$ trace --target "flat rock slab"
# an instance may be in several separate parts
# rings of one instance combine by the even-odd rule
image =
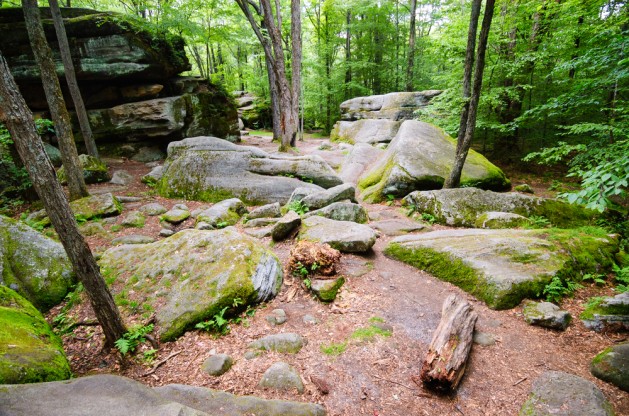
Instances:
[[[353,144],[358,143],[363,143],[372,144],[384,142],[390,142],[395,136],[400,126],[401,121],[397,121],[384,119],[364,119],[353,121],[340,121],[335,124],[331,134],[331,140],[338,141],[348,142]]]
[[[327,163],[317,156],[296,156],[272,155],[254,147],[236,145],[214,137],[194,137],[170,143],[168,147],[168,157],[164,166],[163,175],[158,185],[159,194],[166,197],[216,202],[229,198],[237,197],[249,204],[257,205],[277,202],[286,203],[295,188],[304,187],[320,190],[342,184],[341,180]]]
[[[117,246],[106,251],[99,262],[102,268],[120,276],[133,276],[123,283],[126,290],[133,291],[137,303],[150,305],[155,309],[158,332],[162,340],[172,340],[194,325],[218,313],[226,305],[231,305],[238,297],[244,306],[271,299],[277,294],[282,282],[282,266],[276,256],[250,237],[239,233],[235,228],[229,227],[222,230],[208,231],[185,229],[168,238],[151,244]]]
[[[574,375],[556,371],[547,371],[534,381],[531,394],[520,410],[520,415],[535,416],[610,416],[614,415],[613,409],[599,388],[593,383]]]
[[[143,235],[136,234],[127,235],[115,238],[111,241],[113,245],[117,245],[121,244],[128,245],[147,244],[152,243],[156,240],[152,237]]]
[[[263,337],[249,344],[249,349],[264,351],[273,351],[281,353],[290,353],[295,354],[300,351],[303,346],[308,342],[298,334],[294,333],[281,333],[279,334],[274,334]]]
[[[589,302],[580,317],[587,328],[598,332],[609,331],[624,331],[629,330],[629,292],[625,292],[611,297],[598,298],[593,302]]]
[[[411,232],[422,231],[429,231],[432,229],[425,224],[420,223],[412,220],[396,219],[390,219],[388,220],[383,220],[369,223],[369,226],[387,236],[397,236],[406,234]]]
[[[419,108],[426,106],[436,96],[443,92],[439,90],[426,90],[424,91],[402,92],[394,92],[382,95],[376,95],[360,97],[356,97],[343,102],[340,106],[341,112],[341,120],[381,119],[396,120],[400,120],[413,118],[414,112]]]
[[[305,219],[302,223],[302,227],[298,239],[303,240],[325,243],[338,250],[344,252],[366,252],[375,244],[376,238],[376,232],[368,226],[347,221],[337,221],[318,216],[313,216]]]
[[[330,219],[340,221],[349,221],[362,224],[368,222],[369,218],[366,209],[359,204],[348,202],[336,202],[321,208],[307,213],[302,217],[306,218],[317,215]]]
[[[593,359],[590,367],[591,373],[598,378],[608,382],[629,393],[629,343],[625,343],[618,345],[614,345],[604,350]]]
[[[457,229],[435,231],[422,234],[403,236],[393,239],[385,249],[387,255],[427,271],[442,280],[450,282],[486,302],[489,307],[496,309],[507,309],[517,305],[525,298],[535,298],[556,275],[570,275],[577,271],[588,272],[611,266],[617,247],[617,240],[602,233],[598,237],[572,230],[497,230]]]

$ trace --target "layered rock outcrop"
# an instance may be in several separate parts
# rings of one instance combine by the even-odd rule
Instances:
[[[227,93],[203,79],[176,76],[191,68],[184,51],[184,42],[182,38],[161,32],[157,29],[117,13],[72,8],[62,10],[78,81],[88,112],[96,141],[149,140],[161,139],[169,141],[206,133],[223,138],[238,138],[238,121],[235,105]],[[0,47],[29,106],[33,111],[46,113],[47,105],[24,24],[22,10],[18,8],[0,9]],[[41,7],[44,28],[55,57],[67,106],[71,109],[73,105],[63,79],[63,69],[56,44],[56,37],[49,10]],[[78,123],[74,123],[79,140]]]

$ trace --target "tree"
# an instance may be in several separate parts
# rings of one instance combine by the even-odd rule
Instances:
[[[291,60],[292,79],[289,83],[287,66],[281,31],[282,27],[282,20],[280,2],[276,0],[274,13],[270,0],[261,0],[257,3],[253,0],[235,0],[249,22],[264,51],[268,73],[273,111],[274,138],[280,141],[280,151],[287,151],[289,147],[295,145],[299,119],[299,101],[301,74],[301,57],[302,53],[301,36],[301,13],[299,0],[291,0],[291,27],[290,31],[291,47]]]
[[[406,91],[413,91],[413,81],[414,65],[415,51],[416,29],[416,22],[417,0],[410,0],[410,23],[409,34],[408,57],[406,79]]]
[[[32,182],[65,249],[71,262],[75,273],[84,286],[92,307],[105,335],[105,346],[112,347],[117,339],[123,338],[126,329],[110,292],[100,273],[99,268],[87,244],[79,231],[68,201],[60,185],[56,179],[55,171],[46,155],[41,141],[37,133],[32,115],[20,93],[2,53],[0,51],[0,122],[4,123],[13,138],[17,150],[28,172]]]
[[[72,98],[80,126],[81,132],[89,155],[98,158],[98,151],[92,133],[87,113],[77,81],[68,41],[59,5],[57,0],[49,0],[50,9],[57,36],[61,58],[63,63],[66,81]]]
[[[495,4],[495,0],[487,0],[476,54],[474,70],[474,78],[469,101],[469,106],[465,120],[464,117],[466,112],[464,107],[461,119],[461,127],[465,123],[465,129],[458,134],[457,145],[453,168],[450,173],[444,184],[444,188],[455,188],[459,186],[462,172],[465,161],[470,148],[474,133],[475,127],[485,62],[485,55]],[[474,0],[468,36],[468,46],[466,52],[466,75],[469,77],[468,67],[471,67],[472,63],[470,57],[473,53],[476,34],[476,30],[478,17],[476,17],[476,22],[474,22],[474,7],[480,7],[480,0]],[[464,96],[466,91],[466,79],[464,75]]]
[[[72,132],[69,115],[64,102],[52,54],[44,33],[39,10],[36,0],[22,0],[25,22],[34,56],[40,70],[43,87],[54,124],[67,177],[69,191],[71,201],[88,195]]]

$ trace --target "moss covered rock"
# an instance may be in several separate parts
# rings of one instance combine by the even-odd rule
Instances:
[[[567,228],[582,226],[593,222],[596,213],[581,206],[567,203],[553,199],[541,198],[515,193],[500,193],[483,190],[476,188],[459,188],[457,189],[446,189],[412,192],[404,198],[403,203],[418,212],[430,214],[441,224],[460,227],[477,227],[490,220],[493,212],[512,213],[527,217],[537,216],[546,218],[554,227]]]
[[[83,176],[87,184],[106,182],[111,179],[111,175],[109,174],[107,166],[100,160],[92,156],[81,154],[79,157],[79,161],[83,171]],[[62,184],[66,184],[67,180],[65,172],[65,167],[62,166],[57,172],[58,181]]]
[[[12,290],[0,284],[0,384],[19,384],[70,379],[71,374],[69,365],[61,344],[61,340],[55,335],[42,315],[28,301]]]
[[[364,119],[355,121],[340,121],[335,124],[333,129],[330,134],[331,141],[338,141],[347,142],[352,144],[359,143],[367,143],[372,144],[386,142],[390,142],[395,136],[402,122],[384,119]]]
[[[135,301],[147,309],[156,309],[157,328],[162,340],[173,340],[197,323],[213,317],[225,307],[231,307],[237,298],[243,307],[270,299],[276,295],[282,283],[282,266],[276,256],[261,246],[253,239],[239,233],[232,227],[217,231],[183,230],[166,239],[151,244],[117,246],[106,251],[100,261],[101,267],[124,281],[124,291],[134,291]]]
[[[617,239],[606,235],[604,230],[590,228],[581,230],[492,230],[464,229],[435,231],[423,234],[397,237],[389,243],[385,250],[385,254],[426,271],[440,279],[454,284],[487,303],[489,307],[496,309],[507,309],[518,305],[522,299],[538,297],[548,283],[556,276],[562,279],[573,278],[589,272],[602,272],[612,267],[614,253],[619,249]]]
[[[347,202],[336,202],[321,208],[304,214],[304,218],[307,218],[311,216],[321,216],[330,219],[340,221],[349,221],[361,224],[367,223],[369,219],[367,211],[365,208],[358,204]]]
[[[629,393],[629,343],[625,343],[618,345],[614,345],[606,349],[597,355],[592,361],[590,367],[590,371],[595,377],[608,382]]]
[[[456,146],[455,140],[448,136],[440,129],[430,124],[412,120],[403,121],[397,134],[377,163],[369,167],[359,178],[358,186],[361,197],[368,202],[378,202],[386,199],[387,195],[402,197],[416,190],[440,189],[452,168]],[[501,170],[472,149],[468,154],[461,178],[461,185],[501,191],[510,189],[510,182]]]
[[[394,92],[382,95],[377,95],[362,97],[356,97],[343,102],[340,106],[342,120],[380,119],[397,120],[412,119],[416,110],[429,104],[432,99],[443,92],[439,90],[424,90],[426,91],[402,92]]]
[[[329,280],[312,280],[310,290],[316,295],[318,299],[324,302],[331,302],[335,300],[338,292],[341,288],[345,282],[345,279],[342,277],[338,277],[340,278]]]
[[[612,297],[603,297],[590,299],[585,309],[580,316],[583,322],[586,327],[595,331],[600,332],[611,330],[629,330],[629,292],[625,292]]]
[[[491,229],[514,228],[526,226],[530,224],[530,221],[525,217],[519,214],[500,212],[485,212],[477,218],[474,224],[476,228],[487,228]]]
[[[312,216],[302,221],[302,226],[297,239],[328,244],[332,247],[342,252],[367,252],[375,243],[377,234],[373,229],[366,225],[347,221],[338,221],[332,220],[319,216]]]
[[[45,311],[56,305],[62,301],[74,283],[75,279],[70,262],[62,245],[38,232],[26,225],[4,216],[0,216],[0,286],[4,285],[15,290],[27,299],[40,310]]]
[[[200,212],[196,217],[197,223],[204,222],[215,228],[223,228],[237,223],[243,215],[247,214],[248,210],[242,201],[237,198],[232,198],[220,202],[207,209]]]

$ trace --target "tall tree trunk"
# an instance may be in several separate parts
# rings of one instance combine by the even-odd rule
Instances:
[[[292,118],[291,123],[295,123],[296,128],[290,139],[290,146],[295,146],[299,123],[299,108],[301,88],[301,73],[302,51],[301,16],[301,0],[291,0],[291,46],[292,68],[291,80]]]
[[[12,136],[17,150],[28,172],[32,182],[62,243],[71,262],[75,273],[84,286],[94,312],[103,330],[106,340],[106,346],[112,347],[117,340],[123,337],[126,329],[110,292],[100,273],[99,268],[86,242],[80,233],[66,197],[56,178],[55,171],[46,155],[41,141],[36,131],[32,115],[18,89],[4,57],[0,51],[0,121],[5,124]]]
[[[89,120],[80,90],[77,82],[76,75],[67,36],[58,2],[57,0],[49,0],[49,3],[63,64],[66,81],[72,98],[83,138],[88,154],[96,158],[99,158],[97,147],[94,140]]]
[[[36,0],[22,0],[25,22],[34,55],[41,74],[42,83],[57,135],[63,163],[66,173],[71,201],[88,195],[72,132],[69,115],[64,102],[52,54],[44,33],[39,10]]]
[[[352,80],[351,59],[351,14],[352,16],[351,10],[348,9],[346,13],[346,28],[345,55],[345,63],[346,67],[345,74],[345,99],[351,98],[351,84]]]
[[[414,64],[415,54],[416,28],[416,20],[417,0],[410,0],[410,17],[409,40],[408,59],[407,63],[406,82],[405,89],[410,92],[413,91]]]
[[[462,143],[458,143],[453,168],[444,184],[444,188],[455,188],[459,186],[462,172],[465,161],[470,148],[474,133],[479,99],[482,86],[482,80],[485,63],[485,55],[491,22],[493,18],[495,0],[487,0],[476,54],[472,92],[470,99],[469,111]],[[459,141],[461,137],[459,133]]]

